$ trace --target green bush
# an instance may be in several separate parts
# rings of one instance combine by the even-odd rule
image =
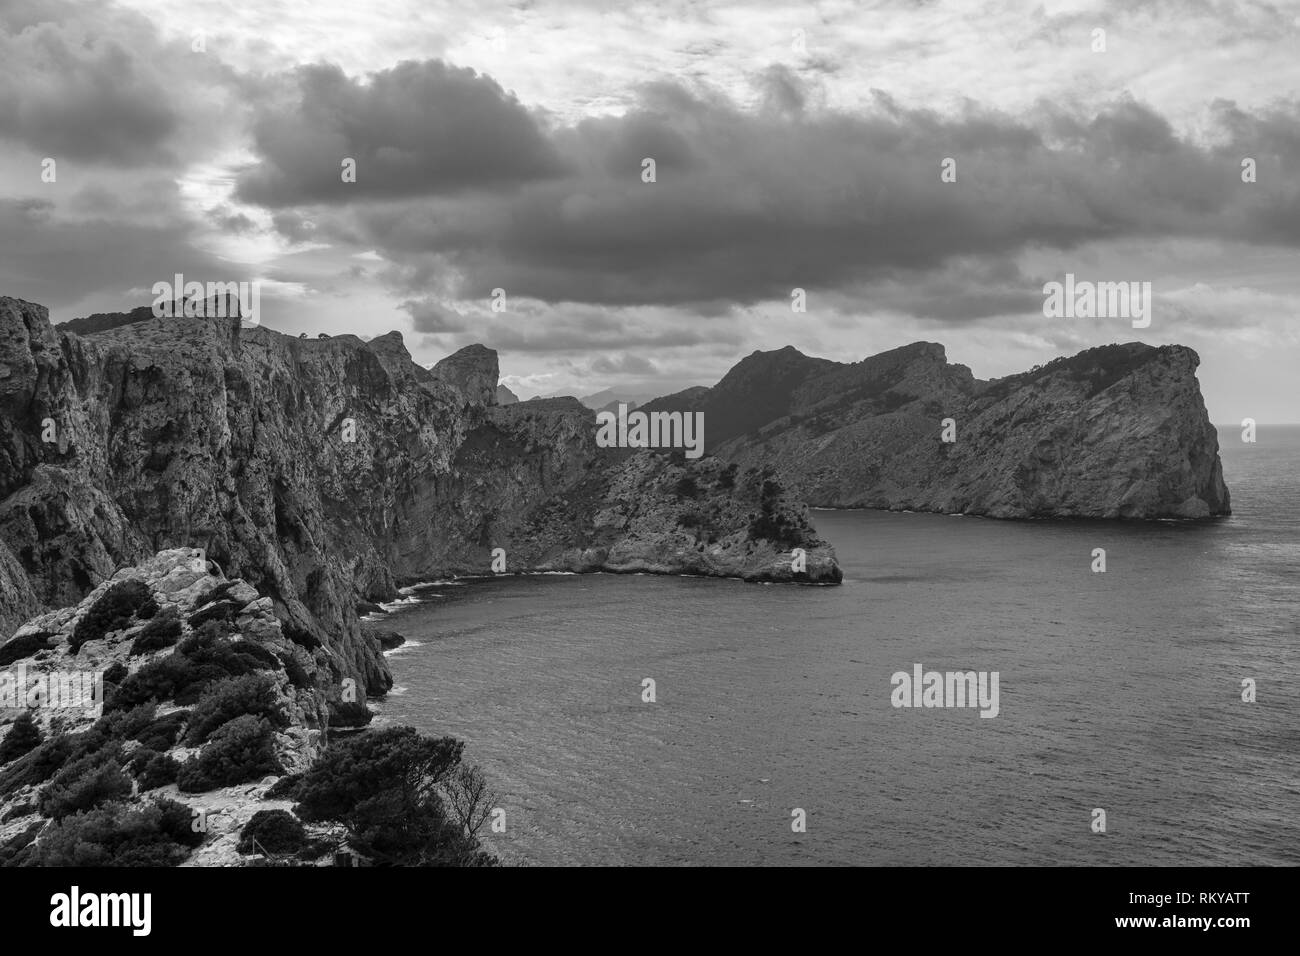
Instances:
[[[184,792],[195,793],[257,780],[269,774],[283,774],[283,769],[275,755],[271,724],[265,718],[243,715],[227,722],[215,732],[196,757],[181,765],[177,779],[178,786]]]
[[[682,498],[696,498],[700,492],[695,478],[690,474],[684,474],[676,483],[674,490],[677,497]]]
[[[120,750],[112,748],[74,761],[57,773],[41,793],[40,806],[41,813],[57,820],[100,804],[129,796],[132,791],[131,779],[124,773],[119,760]]]
[[[204,834],[193,832],[191,811],[175,801],[162,799],[140,807],[119,803],[107,805],[68,817],[44,832],[32,860],[39,866],[107,867],[174,866],[186,860],[191,850],[203,842]]]
[[[243,828],[236,850],[242,854],[252,854],[264,850],[270,854],[294,854],[307,844],[307,834],[301,822],[285,810],[258,810]],[[253,845],[255,840],[260,847]]]
[[[185,738],[187,745],[204,744],[215,730],[234,718],[245,714],[266,718],[274,728],[282,729],[288,726],[288,720],[279,701],[275,685],[266,674],[256,673],[221,680],[211,685],[204,691],[191,712]]]
[[[135,639],[130,650],[130,656],[136,656],[174,646],[180,638],[182,631],[182,624],[177,610],[173,607],[169,607],[150,621]]]
[[[105,634],[126,627],[139,610],[145,610],[150,617],[157,610],[150,589],[143,581],[132,579],[115,583],[101,595],[78,623],[69,642],[69,647],[75,655],[86,642],[102,638]]]
[[[0,744],[0,765],[29,753],[41,744],[43,737],[30,711],[24,711],[15,721]]]
[[[39,651],[53,648],[52,635],[44,632],[39,632],[11,639],[0,647],[0,666],[7,666],[18,660],[33,656]]]

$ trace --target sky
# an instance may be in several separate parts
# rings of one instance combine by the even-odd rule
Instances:
[[[0,293],[48,305],[54,321],[149,304],[155,281],[259,281],[263,324],[288,333],[378,335],[397,328],[416,360],[427,365],[472,342],[498,349],[503,381],[522,397],[618,390],[651,395],[714,382],[747,353],[786,346],[845,363],[917,340],[938,342],[982,379],[1009,374],[1091,346],[1134,340],[1196,348],[1202,389],[1215,423],[1300,421],[1300,3],[1132,0],[1124,2],[658,2],[652,3],[267,0],[5,0],[0,5]],[[1151,282],[1151,325],[1135,329],[1128,317],[1046,317],[1043,286],[1069,274],[1084,282]]]

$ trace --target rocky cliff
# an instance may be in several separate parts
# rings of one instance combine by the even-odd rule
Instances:
[[[803,506],[781,495],[767,475],[665,453],[597,448],[594,413],[569,399],[496,406],[496,353],[473,346],[428,370],[413,362],[396,332],[366,342],[352,335],[306,340],[217,318],[145,319],[83,335],[51,327],[45,308],[19,299],[0,300],[0,637],[40,610],[75,604],[119,569],[167,547],[199,547],[222,573],[241,578],[266,598],[293,641],[324,646],[335,678],[356,677],[369,694],[382,694],[392,683],[377,644],[358,627],[356,601],[391,599],[400,583],[458,572],[488,573],[494,548],[504,549],[507,571],[549,569],[692,572],[768,580],[839,581],[834,555],[810,528]],[[807,571],[792,571],[791,549],[806,549]]]
[[[1230,513],[1229,494],[1223,480],[1215,429],[1209,421],[1195,375],[1199,357],[1184,346],[1153,347],[1138,343],[1094,348],[1024,373],[992,381],[978,381],[965,366],[948,363],[941,345],[919,342],[848,365],[807,357],[791,348],[748,356],[711,389],[696,389],[650,403],[646,408],[697,410],[705,414],[708,451],[743,466],[770,465],[788,491],[815,506],[922,510],[1010,518],[1197,518]]]
[[[204,821],[188,853],[190,865],[233,865],[251,860],[235,851],[240,832],[257,810],[288,810],[293,801],[266,798],[280,776],[304,771],[323,748],[328,720],[326,694],[332,669],[329,650],[297,643],[285,633],[269,598],[260,596],[246,581],[227,579],[198,549],[167,550],[117,572],[74,605],[36,616],[0,647],[0,751],[19,717],[30,718],[47,747],[28,756],[0,752],[0,865],[16,865],[4,848],[31,843],[59,829],[48,819],[72,808],[53,809],[52,797],[70,792],[56,772],[64,768],[75,778],[78,760],[86,768],[76,797],[82,810],[111,796],[138,810],[161,798],[181,804],[186,819]],[[201,699],[194,687],[219,688],[230,669],[262,688],[259,696],[239,700],[277,718],[267,732],[267,761],[241,781],[176,782],[178,769],[204,752],[189,733],[204,705],[187,711],[179,705]],[[140,585],[137,600],[148,598],[147,604],[120,609],[118,621],[90,627],[111,588],[127,583]],[[76,678],[98,677],[96,688],[79,699],[95,706],[70,706],[66,688],[85,689]],[[163,673],[194,681],[187,698],[176,677],[164,685]],[[110,794],[104,780],[127,781]],[[129,702],[117,707],[120,692]]]

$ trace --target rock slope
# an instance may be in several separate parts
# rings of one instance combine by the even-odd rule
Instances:
[[[1229,494],[1223,480],[1215,429],[1209,421],[1195,375],[1199,357],[1182,346],[1151,347],[1137,342],[1091,349],[1021,374],[986,382],[975,379],[967,367],[948,363],[942,345],[919,342],[848,365],[807,357],[791,348],[748,356],[711,389],[693,389],[650,403],[646,408],[704,411],[708,451],[742,466],[770,465],[789,492],[814,506],[876,508],[974,514],[1002,518],[1199,518],[1230,513]],[[951,419],[953,442],[944,441],[944,419]]]
[[[31,714],[43,738],[78,742],[105,712],[102,705],[128,677],[169,656],[206,621],[215,621],[237,644],[255,644],[270,665],[259,671],[273,692],[268,704],[284,716],[284,726],[273,734],[274,759],[285,774],[305,770],[320,751],[330,719],[330,694],[338,705],[331,650],[323,646],[306,647],[294,642],[283,630],[269,598],[261,597],[246,581],[228,579],[196,549],[165,550],[135,566],[121,569],[74,605],[38,616],[19,628],[9,642],[0,642],[0,681],[7,681],[5,703],[11,703],[19,676],[25,691],[77,674],[98,674],[104,682],[97,708],[68,707],[64,701],[20,701],[20,707],[0,707],[0,741],[4,740],[19,714]],[[257,781],[195,793],[182,792],[175,784],[144,786],[137,782],[128,797],[139,805],[147,788],[150,798],[166,797],[203,814],[207,831],[194,860],[208,865],[244,862],[234,850],[240,830],[257,809],[287,808],[288,802],[261,801],[279,773]],[[101,598],[115,583],[140,581],[154,601],[145,620],[138,613],[80,645],[73,637]],[[0,846],[28,829],[36,835],[50,823],[38,809],[49,784],[39,781],[0,790]],[[171,617],[177,622],[171,645],[142,651],[136,642],[151,624]],[[158,752],[183,764],[200,750],[176,738]],[[158,718],[187,716],[166,700],[155,710]],[[0,778],[6,783],[21,770],[16,761],[8,761]],[[124,762],[145,745],[124,739]]]

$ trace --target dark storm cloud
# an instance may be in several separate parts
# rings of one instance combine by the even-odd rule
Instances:
[[[137,68],[134,53],[113,39],[89,36],[82,39],[65,34],[57,25],[45,23],[31,28],[19,36],[0,37],[0,138],[21,142],[38,152],[58,158],[100,161],[120,165],[139,165],[173,158],[162,147],[177,126],[177,114],[157,77]]]
[[[366,83],[346,76],[336,65],[315,65],[298,68],[293,93],[261,108],[253,125],[254,147],[262,162],[242,172],[238,184],[239,198],[274,208],[308,202],[343,203],[376,197],[452,195],[468,188],[510,184],[558,175],[563,170],[559,157],[534,117],[490,78],[434,60],[404,63],[372,75]],[[356,182],[343,182],[342,163],[346,157],[356,162]]]
[[[460,317],[452,314],[442,306],[426,300],[409,300],[400,304],[399,308],[408,313],[416,331],[428,334],[454,333],[465,330],[465,321]]]
[[[164,39],[149,18],[110,2],[90,0],[74,3],[40,0],[5,0],[0,6],[0,146],[14,146],[68,163],[84,177],[93,176],[90,166],[179,168],[192,155],[209,149],[238,129],[242,80],[216,56],[193,51],[187,38]]]
[[[346,209],[313,208],[324,234],[376,248],[396,265],[414,293],[454,275],[461,298],[486,297],[493,288],[550,302],[711,307],[789,297],[792,287],[829,290],[917,278],[916,313],[942,316],[941,295],[918,280],[956,257],[984,260],[989,269],[1034,246],[1065,248],[1094,240],[1171,236],[1300,243],[1300,193],[1286,183],[1295,177],[1300,110],[1292,103],[1258,115],[1217,103],[1213,147],[1182,139],[1162,116],[1140,103],[1122,99],[1087,117],[1043,103],[1029,116],[1015,117],[969,104],[955,117],[904,107],[878,93],[873,111],[857,116],[812,107],[793,74],[778,66],[762,74],[758,109],[746,110],[720,96],[662,83],[645,88],[638,107],[623,116],[591,118],[550,133],[551,151],[532,147],[526,156],[560,154],[569,174],[530,179],[518,168],[509,186],[468,196],[441,196],[413,202],[368,202]],[[382,106],[416,80],[378,82],[383,98],[334,72],[314,80],[333,92],[323,102],[346,104],[344,116],[366,112],[369,143],[432,141],[414,128],[433,121],[422,106],[402,111]],[[1031,303],[1042,291],[1036,280],[1020,288],[996,283],[982,294],[968,286],[939,292],[967,296],[964,315],[974,318]],[[1248,155],[1259,163],[1259,183],[1242,183],[1240,161]],[[493,130],[501,100],[488,96],[485,128]],[[291,118],[284,127],[319,151],[319,144]],[[657,183],[642,182],[642,159],[656,160]],[[413,76],[445,76],[441,67],[406,65]],[[482,143],[471,138],[464,146],[468,160],[483,161]],[[957,182],[941,182],[941,162],[956,160]],[[312,188],[301,184],[276,195],[277,201]],[[440,153],[443,167],[467,168]],[[901,285],[897,306],[910,309]]]

